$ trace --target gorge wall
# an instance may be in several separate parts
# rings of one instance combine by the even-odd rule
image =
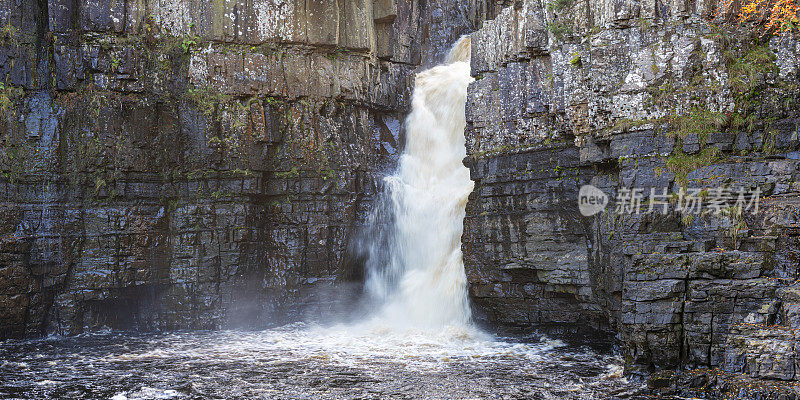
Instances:
[[[463,247],[471,294],[478,316],[489,323],[516,324],[559,322],[589,324],[615,332],[621,341],[628,372],[644,373],[680,367],[713,371],[683,387],[711,388],[722,374],[787,381],[800,379],[795,348],[799,326],[798,303],[800,164],[798,133],[798,41],[792,36],[756,38],[731,25],[729,14],[712,1],[569,1],[549,2],[529,0],[507,9],[472,35],[472,73],[477,79],[470,87],[467,108],[467,161],[476,185],[468,206]],[[739,213],[735,207],[736,196],[719,213],[678,212],[682,188],[704,189],[695,195],[710,204],[711,189],[726,186],[761,191],[760,211]],[[611,201],[605,212],[585,218],[578,211],[578,189],[588,183],[607,193]],[[647,212],[651,189],[667,194],[668,212]],[[620,213],[615,211],[634,188],[642,189],[642,205]]]
[[[355,239],[380,184],[376,177],[393,167],[403,142],[402,121],[408,110],[414,71],[436,63],[461,34],[472,31],[472,83],[467,102],[467,160],[476,187],[467,207],[463,248],[475,318],[494,325],[573,323],[611,331],[620,338],[630,373],[695,366],[743,376],[791,381],[798,379],[795,346],[800,319],[798,200],[798,41],[790,36],[756,40],[729,27],[714,0],[405,1],[215,0],[0,0],[0,338],[83,332],[104,327],[150,330],[264,325],[337,309],[360,292],[364,264]],[[669,213],[615,213],[613,200],[627,188],[651,189],[712,188],[723,184],[762,190],[760,213],[680,214],[672,203]],[[613,199],[606,212],[585,218],[577,210],[578,189],[586,183],[598,187]]]
[[[397,1],[169,0],[4,0],[0,2],[0,108],[0,338],[83,332],[106,327],[143,330],[261,326],[302,318],[305,313],[330,312],[359,291],[363,264],[353,240],[379,186],[374,176],[392,167],[402,144],[401,121],[408,110],[414,70],[420,65],[434,64],[457,38],[500,10],[502,2]]]

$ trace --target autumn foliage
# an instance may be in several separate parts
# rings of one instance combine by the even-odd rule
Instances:
[[[781,35],[797,28],[799,23],[798,14],[800,10],[799,0],[722,0],[717,15],[718,18],[727,15],[733,15],[739,24],[754,27],[759,30],[764,34]]]

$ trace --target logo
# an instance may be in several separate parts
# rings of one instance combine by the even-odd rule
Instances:
[[[579,210],[582,215],[587,217],[592,216],[601,212],[604,210],[608,203],[608,196],[601,190],[591,185],[583,185],[579,191]]]

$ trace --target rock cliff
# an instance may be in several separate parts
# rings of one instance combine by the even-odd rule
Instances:
[[[282,0],[99,0],[4,0],[0,2],[0,107],[0,338],[58,333],[78,333],[103,327],[145,329],[215,328],[245,324],[261,326],[319,311],[329,312],[351,297],[346,288],[358,291],[362,260],[352,243],[377,188],[375,176],[393,166],[402,143],[401,122],[408,109],[414,70],[420,65],[434,64],[452,42],[501,9],[502,2]]]
[[[752,37],[735,27],[714,1],[551,1],[530,0],[507,9],[472,35],[472,71],[477,80],[470,87],[467,109],[468,163],[477,186],[469,201],[463,246],[472,299],[481,318],[492,323],[517,324],[558,322],[588,324],[613,331],[622,341],[628,373],[644,373],[681,367],[710,369],[757,378],[796,381],[797,288],[799,244],[800,158],[798,135],[798,41],[793,37]],[[611,200],[605,212],[585,218],[578,210],[578,190],[588,183],[602,190]],[[717,187],[731,188],[727,204],[710,210]],[[688,209],[687,198],[706,203],[698,213]],[[760,210],[746,209],[760,189]],[[652,211],[648,202],[657,195],[663,196]],[[642,204],[630,203],[636,188]],[[736,207],[740,188],[748,193]],[[708,387],[709,379],[694,382]]]

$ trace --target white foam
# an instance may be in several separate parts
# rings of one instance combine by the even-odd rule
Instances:
[[[474,187],[469,171],[462,162],[465,156],[465,107],[467,87],[474,79],[470,76],[469,53],[469,37],[464,37],[454,46],[449,58],[450,64],[441,65],[419,73],[416,78],[411,111],[406,121],[406,146],[397,171],[385,179],[391,204],[393,228],[389,242],[389,259],[384,263],[369,262],[368,267],[367,290],[373,298],[382,304],[375,318],[380,321],[377,325],[403,330],[407,328],[445,328],[451,326],[467,329],[470,321],[470,315],[461,247],[461,239],[467,199]]]
[[[173,399],[183,397],[183,395],[175,390],[169,389],[160,389],[156,388],[142,387],[141,389],[135,392],[127,392],[119,393],[110,398],[110,400],[158,400]]]

